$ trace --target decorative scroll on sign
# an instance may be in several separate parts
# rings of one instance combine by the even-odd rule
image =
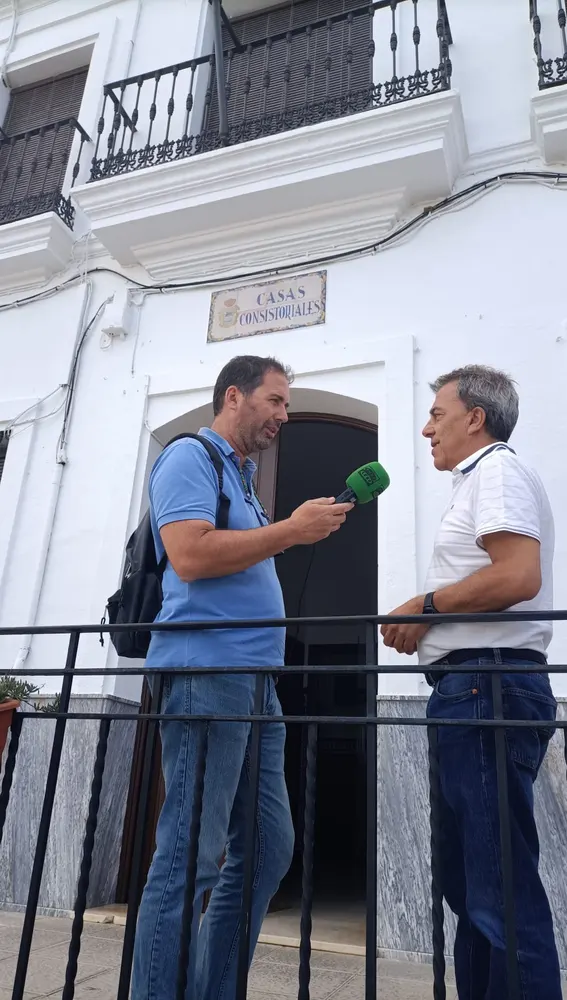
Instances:
[[[209,343],[242,337],[288,330],[325,323],[327,271],[318,271],[262,284],[244,286],[212,293],[207,339]]]

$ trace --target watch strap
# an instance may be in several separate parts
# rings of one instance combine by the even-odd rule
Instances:
[[[434,604],[434,592],[430,592],[426,594],[424,599],[423,610],[423,614],[439,614],[438,610]]]

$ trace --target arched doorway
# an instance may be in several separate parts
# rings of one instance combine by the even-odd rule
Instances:
[[[318,758],[315,869],[314,938],[325,940],[329,919],[333,924],[333,934],[343,935],[345,944],[364,943],[363,916],[358,920],[357,902],[363,914],[365,806],[364,734],[348,726],[321,726]],[[308,497],[339,494],[350,471],[378,456],[377,412],[372,406],[331,393],[292,389],[291,419],[281,432],[276,446],[259,456],[258,493],[275,519],[283,519]],[[375,613],[377,608],[377,506],[373,504],[356,509],[343,530],[318,546],[292,549],[276,560],[289,617],[307,617]],[[279,696],[285,714],[357,715],[365,713],[365,684],[363,676],[328,675],[309,680],[301,673],[286,677],[284,670],[279,681]],[[297,937],[293,930],[299,920],[302,795],[301,765],[304,749],[302,727],[289,727],[286,751],[286,775],[297,835],[297,849],[293,866],[272,905],[270,934]],[[287,665],[364,663],[364,632],[350,625],[326,629],[305,626],[288,630],[286,660]],[[117,902],[126,902],[140,775],[141,745],[135,752],[125,828]],[[207,406],[163,425],[155,436],[163,445],[177,433],[197,430],[212,419]],[[159,761],[155,764],[150,827],[143,868],[147,871],[154,848],[154,833],[164,792]]]

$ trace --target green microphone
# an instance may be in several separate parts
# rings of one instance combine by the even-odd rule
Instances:
[[[377,498],[390,485],[390,479],[388,474],[379,462],[370,462],[355,470],[346,480],[347,489],[336,498],[336,503],[354,503],[365,504]]]

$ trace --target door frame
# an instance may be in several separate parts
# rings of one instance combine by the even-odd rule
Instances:
[[[277,483],[279,468],[279,435],[272,446],[265,451],[253,456],[258,468],[256,479],[256,490],[262,503],[272,520],[274,520]],[[289,423],[296,422],[325,422],[367,431],[374,433],[378,436],[378,424],[352,417],[344,417],[339,414],[334,414],[312,411],[296,411],[289,413]]]

